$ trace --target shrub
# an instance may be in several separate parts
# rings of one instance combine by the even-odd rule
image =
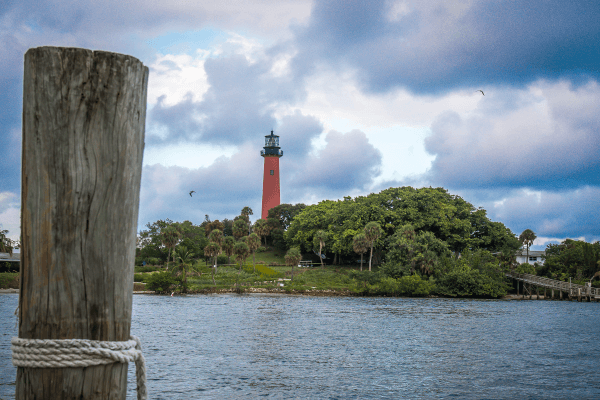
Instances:
[[[164,271],[151,274],[147,280],[147,289],[154,291],[158,293],[166,293],[171,292],[177,282],[171,273]]]
[[[228,264],[228,257],[225,255],[219,255],[217,258],[217,264],[220,265]]]
[[[17,272],[15,273],[8,272],[4,273],[0,273],[0,288],[5,289],[19,289],[20,285],[19,284],[19,273]]]
[[[438,288],[441,294],[454,297],[489,297],[496,298],[506,295],[508,287],[505,279],[501,278],[497,279],[489,275],[484,274],[477,270],[472,269],[468,268],[458,268],[439,278],[438,283]]]
[[[428,295],[435,290],[435,285],[433,281],[422,279],[419,275],[415,274],[413,275],[404,276],[398,279],[390,277],[383,277],[378,285],[374,286],[369,285],[369,292],[380,294],[392,295],[413,296],[419,297]]]
[[[260,275],[260,279],[265,279],[265,280],[284,277],[283,273],[279,272],[260,264],[256,264],[256,273]],[[244,271],[250,274],[253,274],[253,266],[249,265],[243,267]]]
[[[536,270],[534,266],[528,263],[523,263],[521,264],[520,264],[515,268],[515,272],[520,273],[536,275]]]
[[[265,252],[266,251],[266,247],[262,246],[260,246],[256,251],[256,253],[258,253]]]

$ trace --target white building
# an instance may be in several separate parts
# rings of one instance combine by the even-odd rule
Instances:
[[[526,263],[527,262],[532,265],[535,263],[543,264],[544,262],[543,256],[545,256],[545,251],[529,250],[529,259],[527,259],[527,251],[523,249],[516,251],[516,260],[518,264]]]

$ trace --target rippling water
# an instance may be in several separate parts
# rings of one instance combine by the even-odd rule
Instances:
[[[586,303],[550,301],[496,301],[437,299],[308,297],[278,295],[204,295],[182,297],[134,296],[132,333],[141,338],[147,363],[150,399],[308,398],[331,399],[453,398],[462,399],[591,399],[600,397],[600,303]],[[0,295],[0,335],[0,399],[14,398],[15,371],[10,362],[10,337],[16,334],[14,311],[18,295]],[[135,399],[134,365],[129,368],[128,399]]]

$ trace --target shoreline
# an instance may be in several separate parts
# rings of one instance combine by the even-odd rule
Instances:
[[[243,294],[262,294],[285,295],[293,295],[314,296],[327,297],[325,296],[338,297],[404,297],[406,296],[368,296],[360,295],[347,291],[323,290],[312,290],[299,292],[297,291],[287,291],[279,289],[253,288],[248,288],[241,292],[235,289],[227,289],[209,290],[185,294],[189,295],[228,294],[232,293]],[[495,299],[490,299],[480,298],[486,300],[529,300],[529,298],[523,298],[522,295],[509,294],[501,298]],[[146,295],[169,296],[168,294],[158,294],[153,291],[132,291],[136,295]],[[0,289],[0,294],[18,294],[20,289]],[[422,297],[425,298],[451,298],[453,297],[432,296]],[[560,300],[558,299],[545,299],[543,295],[539,295],[539,300]],[[460,299],[481,299],[477,298],[461,297]],[[181,296],[181,292],[174,295]],[[405,297],[407,298],[419,298],[421,297]],[[535,294],[533,300],[537,300]],[[459,299],[459,297],[454,298]]]

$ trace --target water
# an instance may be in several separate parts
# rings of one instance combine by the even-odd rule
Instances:
[[[233,399],[237,398],[366,399],[426,398],[487,399],[536,399],[599,398],[600,391],[600,303],[586,303],[550,301],[493,301],[442,299],[352,298],[263,295],[204,295],[182,297],[134,296],[132,333],[141,338],[147,363],[150,399]],[[0,399],[14,398],[15,369],[10,362],[10,338],[16,334],[14,311],[18,300],[18,295],[0,295]],[[128,399],[135,399],[134,368],[132,364],[129,369]]]

